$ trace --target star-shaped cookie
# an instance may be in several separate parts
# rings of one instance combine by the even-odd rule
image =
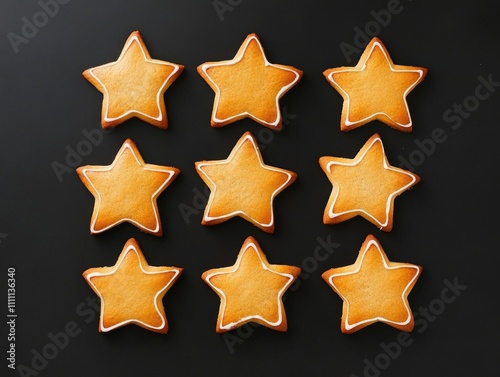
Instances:
[[[364,145],[354,159],[327,156],[319,158],[319,164],[332,184],[333,188],[323,215],[323,223],[328,224],[335,224],[349,219],[358,215],[373,223],[382,230],[388,232],[392,230],[393,224],[394,202],[396,197],[416,184],[420,181],[420,177],[412,172],[390,165],[387,159],[381,139],[378,134],[374,134]]]
[[[168,333],[168,324],[162,300],[165,294],[171,287],[180,275],[183,269],[175,267],[149,266],[136,240],[131,238],[126,243],[115,265],[111,267],[104,267],[90,268],[83,273],[84,278],[101,300],[101,307],[99,325],[99,332],[107,332],[128,324],[135,324],[153,332]]]
[[[266,127],[276,130],[282,130],[282,119],[278,100],[302,78],[302,71],[288,65],[273,64],[268,62],[257,34],[250,34],[246,38],[234,58],[230,60],[204,63],[197,68],[198,72],[215,92],[215,99],[211,119],[211,127],[221,127],[241,119],[248,117]]]
[[[211,190],[208,202],[205,209],[202,221],[202,225],[211,225],[218,224],[238,215],[268,233],[273,233],[275,227],[274,223],[273,204],[274,197],[296,180],[297,175],[293,172],[264,164],[261,154],[254,136],[249,132],[245,132],[231,152],[228,158],[224,160],[204,161],[195,162],[196,171]]]
[[[341,131],[348,131],[354,129],[374,120],[378,120],[402,132],[410,132],[412,128],[412,123],[406,97],[424,78],[427,72],[426,68],[401,65],[395,65],[382,41],[375,37],[367,45],[356,67],[341,67],[324,70],[324,75],[328,81],[342,96],[344,100],[341,116]]]
[[[101,122],[103,128],[112,128],[133,117],[137,117],[161,129],[166,129],[168,124],[163,94],[181,73],[184,66],[156,59],[152,59],[139,32],[135,31],[129,36],[117,61],[85,70],[82,75],[95,86],[103,95]]]
[[[158,236],[162,236],[162,228],[157,203],[157,198],[170,184],[180,172],[178,168],[149,164],[145,163],[135,144],[131,139],[127,139],[118,152],[112,164],[107,166],[89,165],[77,168],[78,175],[87,188],[95,198],[95,203],[91,221],[90,230],[91,234],[101,233],[123,222],[130,222],[144,232]]]
[[[254,322],[279,331],[287,331],[287,321],[282,299],[283,295],[300,273],[300,268],[293,266],[269,264],[266,257],[256,240],[252,237],[248,237],[245,241],[233,266],[212,269],[204,272],[202,278],[217,294],[221,300],[216,329],[218,333],[228,332],[249,322]]]
[[[422,267],[413,264],[392,262],[388,259],[378,240],[370,234],[365,240],[353,265],[331,269],[323,273],[322,277],[326,282],[343,300],[343,308],[341,322],[341,331],[347,334],[352,333],[378,321],[392,326],[402,331],[411,332],[414,326],[414,318],[408,302],[408,296],[422,271]]]

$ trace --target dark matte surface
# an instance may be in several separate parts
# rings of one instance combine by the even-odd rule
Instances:
[[[45,19],[37,1],[2,0],[0,4],[0,165],[1,173],[0,224],[1,298],[7,302],[7,267],[16,269],[16,365],[33,369],[22,374],[9,369],[5,357],[9,350],[8,325],[2,326],[0,375],[77,376],[255,376],[259,375],[356,376],[498,376],[498,261],[498,191],[499,85],[476,92],[481,77],[500,83],[498,9],[495,1],[402,1],[377,34],[386,45],[395,63],[428,67],[428,76],[408,97],[415,130],[409,134],[400,133],[377,121],[346,134],[338,130],[342,97],[330,87],[321,74],[326,68],[356,64],[360,53],[353,53],[349,62],[339,46],[354,45],[357,28],[377,31],[373,13],[394,5],[392,1],[218,1],[228,9],[219,15],[212,1],[70,1]],[[94,199],[72,171],[58,179],[52,166],[55,161],[64,164],[69,147],[75,149],[85,138],[83,131],[100,130],[101,94],[80,75],[85,69],[116,60],[130,32],[140,29],[152,57],[185,65],[185,71],[164,95],[171,127],[165,132],[137,119],[130,120],[104,136],[78,164],[109,165],[124,140],[129,137],[137,143],[146,162],[176,166],[183,172],[158,199],[164,232],[161,238],[144,234],[128,223],[94,237],[88,233]],[[375,324],[349,336],[340,334],[341,299],[319,278],[329,268],[353,263],[366,234],[375,234],[391,260],[421,264],[425,270],[409,297],[412,308],[418,313],[416,330],[406,339],[388,325]],[[195,71],[200,63],[232,58],[247,34],[257,32],[270,62],[292,65],[305,71],[302,81],[280,101],[287,114],[284,131],[274,134],[248,119],[217,130],[208,126],[214,93]],[[275,200],[276,232],[270,236],[240,218],[212,227],[200,226],[204,186],[194,169],[195,160],[226,158],[238,138],[248,129],[260,138],[265,163],[295,171],[299,178]],[[323,154],[352,158],[374,131],[381,133],[390,163],[399,164],[400,157],[412,161],[423,181],[396,200],[394,230],[385,234],[360,217],[335,226],[325,226],[320,219],[332,187],[316,162]],[[214,333],[219,300],[215,293],[199,279],[202,272],[210,268],[233,264],[245,237],[256,236],[271,263],[301,265],[305,273],[285,297],[289,329],[287,334],[248,326],[227,336]],[[85,301],[96,297],[80,275],[87,268],[114,264],[127,238],[137,238],[150,264],[182,266],[185,272],[164,298],[171,331],[163,336],[132,325],[104,334],[97,333],[97,315]],[[15,51],[8,33],[22,35],[23,17],[32,21],[34,15],[43,26]],[[424,140],[441,131],[445,136],[433,147]],[[446,286],[455,283],[468,287],[455,293]],[[180,212],[189,206],[195,213],[185,219]],[[459,115],[452,113],[463,103],[470,108]],[[330,255],[322,245],[336,243]],[[66,330],[75,335],[66,339],[60,333]],[[51,356],[44,362],[37,353]],[[418,143],[428,149],[418,153]]]

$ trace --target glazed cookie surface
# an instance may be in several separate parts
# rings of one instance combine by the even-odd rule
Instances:
[[[325,156],[319,159],[320,166],[332,184],[332,190],[324,211],[323,220],[324,224],[336,224],[357,216],[361,216],[375,225],[380,229],[387,232],[391,231],[393,227],[394,204],[396,197],[416,184],[420,181],[420,177],[412,172],[390,165],[386,156],[381,138],[378,134],[374,134],[364,145],[353,159]]]
[[[89,165],[80,167],[76,170],[80,179],[95,198],[94,208],[91,219],[90,230],[91,234],[98,234],[124,222],[128,222],[134,225],[144,232],[158,236],[163,234],[157,203],[157,198],[171,183],[181,171],[174,167],[156,165],[145,163],[136,145],[131,139],[127,139],[123,144],[111,165]]]
[[[131,238],[126,243],[114,266],[90,268],[83,273],[84,278],[101,300],[99,327],[99,332],[107,332],[129,324],[134,324],[154,332],[167,333],[169,327],[162,300],[165,294],[175,282],[182,272],[182,268],[158,266],[149,266],[136,240]]]
[[[278,194],[295,181],[297,176],[294,172],[264,164],[256,139],[250,132],[246,132],[238,141],[231,152],[228,158],[223,160],[199,161],[195,163],[196,170],[211,191],[204,213],[202,221],[202,225],[215,225],[234,217],[238,215],[268,233],[273,233],[275,228],[273,204],[274,199]]]
[[[264,126],[276,130],[282,130],[282,119],[278,100],[302,78],[302,71],[291,66],[269,63],[266,57],[260,41],[256,34],[251,34],[247,36],[236,55],[233,59],[215,62],[208,62],[198,66],[197,71],[215,92],[215,97],[211,119],[211,127],[221,127],[247,117],[252,119]]]
[[[257,241],[253,237],[249,237],[244,241],[234,266],[210,269],[202,274],[202,278],[217,294],[220,298],[220,305],[216,328],[217,333],[227,332],[250,322],[254,322],[278,331],[287,331],[287,321],[282,299],[283,295],[300,273],[300,268],[293,266],[269,264],[266,257]]]
[[[344,99],[341,116],[340,130],[347,131],[354,129],[374,120],[378,120],[401,132],[411,132],[413,126],[406,97],[424,78],[428,72],[426,68],[401,65],[394,64],[386,48],[380,39],[375,37],[369,42],[355,67],[345,67],[331,68],[324,71],[324,75],[330,85],[338,91]]]
[[[151,58],[141,35],[138,31],[134,31],[128,38],[117,61],[85,70],[82,75],[99,90],[103,95],[101,122],[103,128],[112,128],[133,117],[137,117],[161,129],[166,129],[168,125],[165,103],[163,96],[165,92],[181,73],[184,67],[181,65]]]
[[[400,330],[408,332],[412,331],[414,326],[413,314],[408,302],[408,296],[422,271],[422,267],[413,264],[393,262],[389,260],[378,240],[373,236],[369,234],[362,245],[355,263],[344,267],[333,268],[323,273],[322,277],[325,281],[343,300],[343,306],[341,322],[341,332],[350,334],[376,322],[383,322]]]

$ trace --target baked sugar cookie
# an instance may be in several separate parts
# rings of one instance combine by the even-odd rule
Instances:
[[[183,268],[158,266],[149,266],[136,240],[131,238],[126,243],[115,265],[110,267],[104,267],[90,268],[84,272],[83,276],[89,285],[99,297],[101,301],[99,332],[107,332],[129,324],[135,324],[153,332],[168,333],[168,324],[162,300],[165,294],[181,274]]]
[[[127,40],[117,61],[85,70],[82,75],[99,90],[103,95],[101,122],[103,128],[112,128],[133,117],[137,117],[161,129],[166,129],[168,124],[165,104],[163,94],[181,73],[184,66],[156,59],[152,59],[139,32],[135,30]]]
[[[323,273],[322,277],[326,282],[343,300],[343,308],[341,322],[341,329],[342,333],[350,334],[376,322],[383,322],[400,330],[408,332],[412,331],[414,326],[413,314],[408,302],[408,296],[422,271],[422,267],[413,264],[392,262],[388,259],[378,240],[370,234],[362,245],[357,258],[353,265],[331,269]]]
[[[374,120],[378,120],[402,132],[410,132],[412,128],[412,122],[406,97],[424,78],[427,72],[426,68],[401,65],[395,65],[382,41],[375,36],[366,47],[356,67],[341,67],[324,70],[324,75],[332,87],[336,89],[342,96],[344,100],[342,108],[340,130],[347,131],[354,129]]]
[[[198,72],[215,92],[215,99],[211,119],[211,127],[218,127],[224,126],[241,119],[248,117],[266,127],[276,130],[282,130],[282,119],[278,100],[299,81],[302,76],[302,71],[290,66],[278,64],[273,64],[268,62],[257,34],[249,34],[245,40],[234,58],[230,60],[204,63],[197,68]]]
[[[275,226],[274,222],[273,203],[275,196],[295,181],[297,176],[294,172],[264,164],[262,157],[255,138],[250,132],[246,132],[238,141],[227,159],[223,160],[203,161],[195,162],[196,171],[207,185],[211,191],[204,213],[202,221],[202,225],[213,225],[218,224],[236,216],[240,216],[266,232],[273,233]]]
[[[420,177],[412,172],[390,165],[387,159],[381,139],[378,134],[374,134],[363,146],[354,159],[327,156],[319,158],[319,164],[332,184],[333,188],[324,212],[323,219],[324,224],[336,224],[359,215],[372,223],[382,230],[388,232],[392,230],[393,224],[394,202],[396,197],[416,184],[420,181]]]
[[[128,222],[134,225],[144,232],[158,236],[162,236],[162,228],[157,203],[157,198],[170,184],[180,172],[178,168],[149,164],[145,163],[136,145],[131,139],[127,139],[118,152],[112,164],[107,166],[93,165],[82,166],[76,170],[81,180],[95,198],[95,203],[91,221],[90,230],[91,234],[98,234],[124,222]]]
[[[278,331],[287,331],[287,321],[282,299],[283,295],[300,273],[300,268],[293,266],[269,264],[266,257],[256,240],[252,237],[248,237],[245,241],[233,266],[212,269],[204,272],[202,278],[217,294],[221,300],[216,329],[219,334],[239,327],[249,322],[254,322]]]

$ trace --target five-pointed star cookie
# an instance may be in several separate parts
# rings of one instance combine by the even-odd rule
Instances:
[[[131,139],[127,139],[123,144],[111,165],[105,166],[90,165],[79,167],[77,173],[86,187],[95,196],[95,203],[90,226],[91,235],[100,233],[126,221],[133,224],[143,231],[158,236],[162,236],[162,229],[157,204],[157,198],[161,193],[173,180],[179,174],[180,170],[173,167],[148,164],[144,162],[135,144]]]
[[[406,98],[408,94],[419,83],[423,80],[427,72],[427,68],[399,65],[394,64],[381,40],[374,37],[366,47],[356,67],[341,67],[324,70],[324,75],[330,84],[341,94],[344,99],[341,117],[341,131],[348,131],[363,125],[374,120],[378,120],[400,131],[407,132],[412,131],[412,123]]]
[[[378,321],[388,324],[400,330],[410,332],[414,326],[414,319],[407,298],[422,271],[422,267],[413,264],[392,262],[388,259],[378,240],[370,234],[364,242],[353,265],[331,269],[323,273],[322,277],[327,283],[343,300],[343,307],[341,323],[341,332],[349,334]]]
[[[264,164],[261,154],[254,136],[249,132],[245,132],[231,152],[228,158],[224,160],[206,161],[200,161],[195,163],[196,170],[211,191],[204,213],[202,221],[202,225],[211,225],[220,223],[236,216],[240,216],[266,232],[274,233],[273,199],[296,179],[297,175],[293,172]]]
[[[282,130],[282,120],[279,105],[279,99],[301,79],[302,71],[290,66],[268,63],[257,34],[249,34],[245,40],[234,58],[230,60],[204,63],[197,68],[199,73],[215,92],[215,99],[211,119],[211,127],[221,127],[246,117],[251,118],[262,125],[275,130]]]
[[[381,138],[378,134],[374,134],[363,146],[354,159],[334,157],[321,157],[318,162],[332,184],[333,188],[323,215],[323,223],[328,224],[335,224],[359,215],[371,222],[384,231],[392,230],[393,223],[394,201],[396,197],[419,182],[420,177],[412,172],[390,165],[385,154]]]
[[[129,36],[117,61],[88,69],[82,75],[93,84],[103,95],[101,123],[103,128],[111,128],[133,117],[137,117],[161,129],[166,129],[168,125],[165,105],[163,95],[168,88],[182,72],[184,67],[181,65],[159,60],[152,59],[139,32],[135,31]]]
[[[300,268],[293,266],[269,264],[266,257],[256,240],[252,237],[248,237],[245,241],[233,266],[212,269],[204,272],[202,278],[217,294],[221,300],[216,329],[218,333],[228,332],[249,322],[255,322],[275,330],[282,331],[287,331],[287,321],[282,299],[284,293],[301,272]]]
[[[126,243],[115,265],[111,267],[90,268],[82,274],[90,286],[101,299],[101,309],[99,325],[99,332],[106,332],[131,323],[135,324],[152,331],[160,333],[168,333],[168,324],[162,301],[164,296],[182,272],[182,268],[158,266],[149,266],[136,240],[131,238]]]

